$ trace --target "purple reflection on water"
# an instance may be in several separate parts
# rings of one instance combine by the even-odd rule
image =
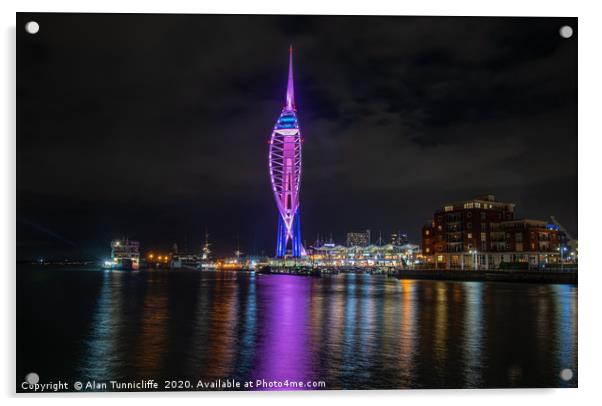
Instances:
[[[258,303],[262,304],[258,311],[258,316],[261,326],[258,331],[255,365],[252,375],[255,380],[254,386],[258,381],[262,381],[257,390],[297,390],[305,389],[300,387],[280,386],[269,382],[305,382],[310,379],[315,379],[311,375],[311,360],[308,356],[309,337],[308,333],[311,278],[295,277],[280,275],[262,275],[257,278],[257,287]]]

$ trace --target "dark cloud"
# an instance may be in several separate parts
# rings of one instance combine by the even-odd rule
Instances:
[[[568,23],[577,31],[576,18],[483,18],[157,15],[18,14],[18,27],[35,18],[42,30],[34,37],[18,30],[17,104],[18,144],[18,256],[103,254],[111,237],[126,235],[140,239],[145,247],[170,246],[173,241],[196,249],[208,227],[221,253],[232,251],[238,233],[245,251],[273,253],[276,216],[267,173],[267,139],[283,104],[288,43],[295,46],[296,96],[305,141],[302,192],[302,234],[310,242],[318,232],[340,238],[350,229],[369,228],[386,234],[401,229],[417,240],[420,227],[441,204],[483,193],[495,193],[499,199],[517,202],[520,215],[545,219],[553,214],[575,235],[577,230],[577,38],[561,39],[558,28]],[[56,237],[74,242],[79,253]]]

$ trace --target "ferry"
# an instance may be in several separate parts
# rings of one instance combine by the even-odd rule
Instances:
[[[104,262],[103,267],[105,269],[128,270],[138,270],[140,265],[140,254],[139,250],[140,246],[139,242],[127,239],[119,239],[111,241],[111,259]]]

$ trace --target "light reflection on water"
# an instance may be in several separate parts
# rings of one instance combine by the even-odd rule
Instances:
[[[577,358],[577,286],[470,282],[416,281],[365,275],[342,275],[319,278],[222,272],[164,271],[116,272],[81,272],[33,268],[18,270],[18,375],[33,371],[53,379],[97,379],[137,378],[206,380],[232,378],[243,380],[323,380],[330,389],[449,387],[541,387],[576,386]],[[568,383],[561,380],[558,372],[565,368],[572,369],[576,377]]]
[[[476,388],[482,386],[482,369],[483,361],[482,357],[483,343],[482,297],[483,291],[483,283],[477,282],[465,282],[463,286],[465,301],[465,316],[463,333],[465,337],[465,345],[463,346],[464,356],[464,370],[467,387]]]

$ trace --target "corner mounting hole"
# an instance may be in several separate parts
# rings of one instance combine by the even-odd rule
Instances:
[[[566,26],[562,26],[559,30],[560,36],[566,39],[570,38],[573,34],[573,30],[571,26],[565,25]]]
[[[31,21],[27,23],[26,22],[25,28],[26,32],[30,34],[36,34],[39,30],[39,24],[35,21]]]
[[[562,380],[566,381],[570,381],[573,377],[573,372],[572,370],[567,368],[568,369],[564,369],[560,372],[560,376]]]
[[[31,372],[26,375],[25,379],[28,384],[34,385],[38,383],[39,381],[39,376],[38,374],[34,372]]]

